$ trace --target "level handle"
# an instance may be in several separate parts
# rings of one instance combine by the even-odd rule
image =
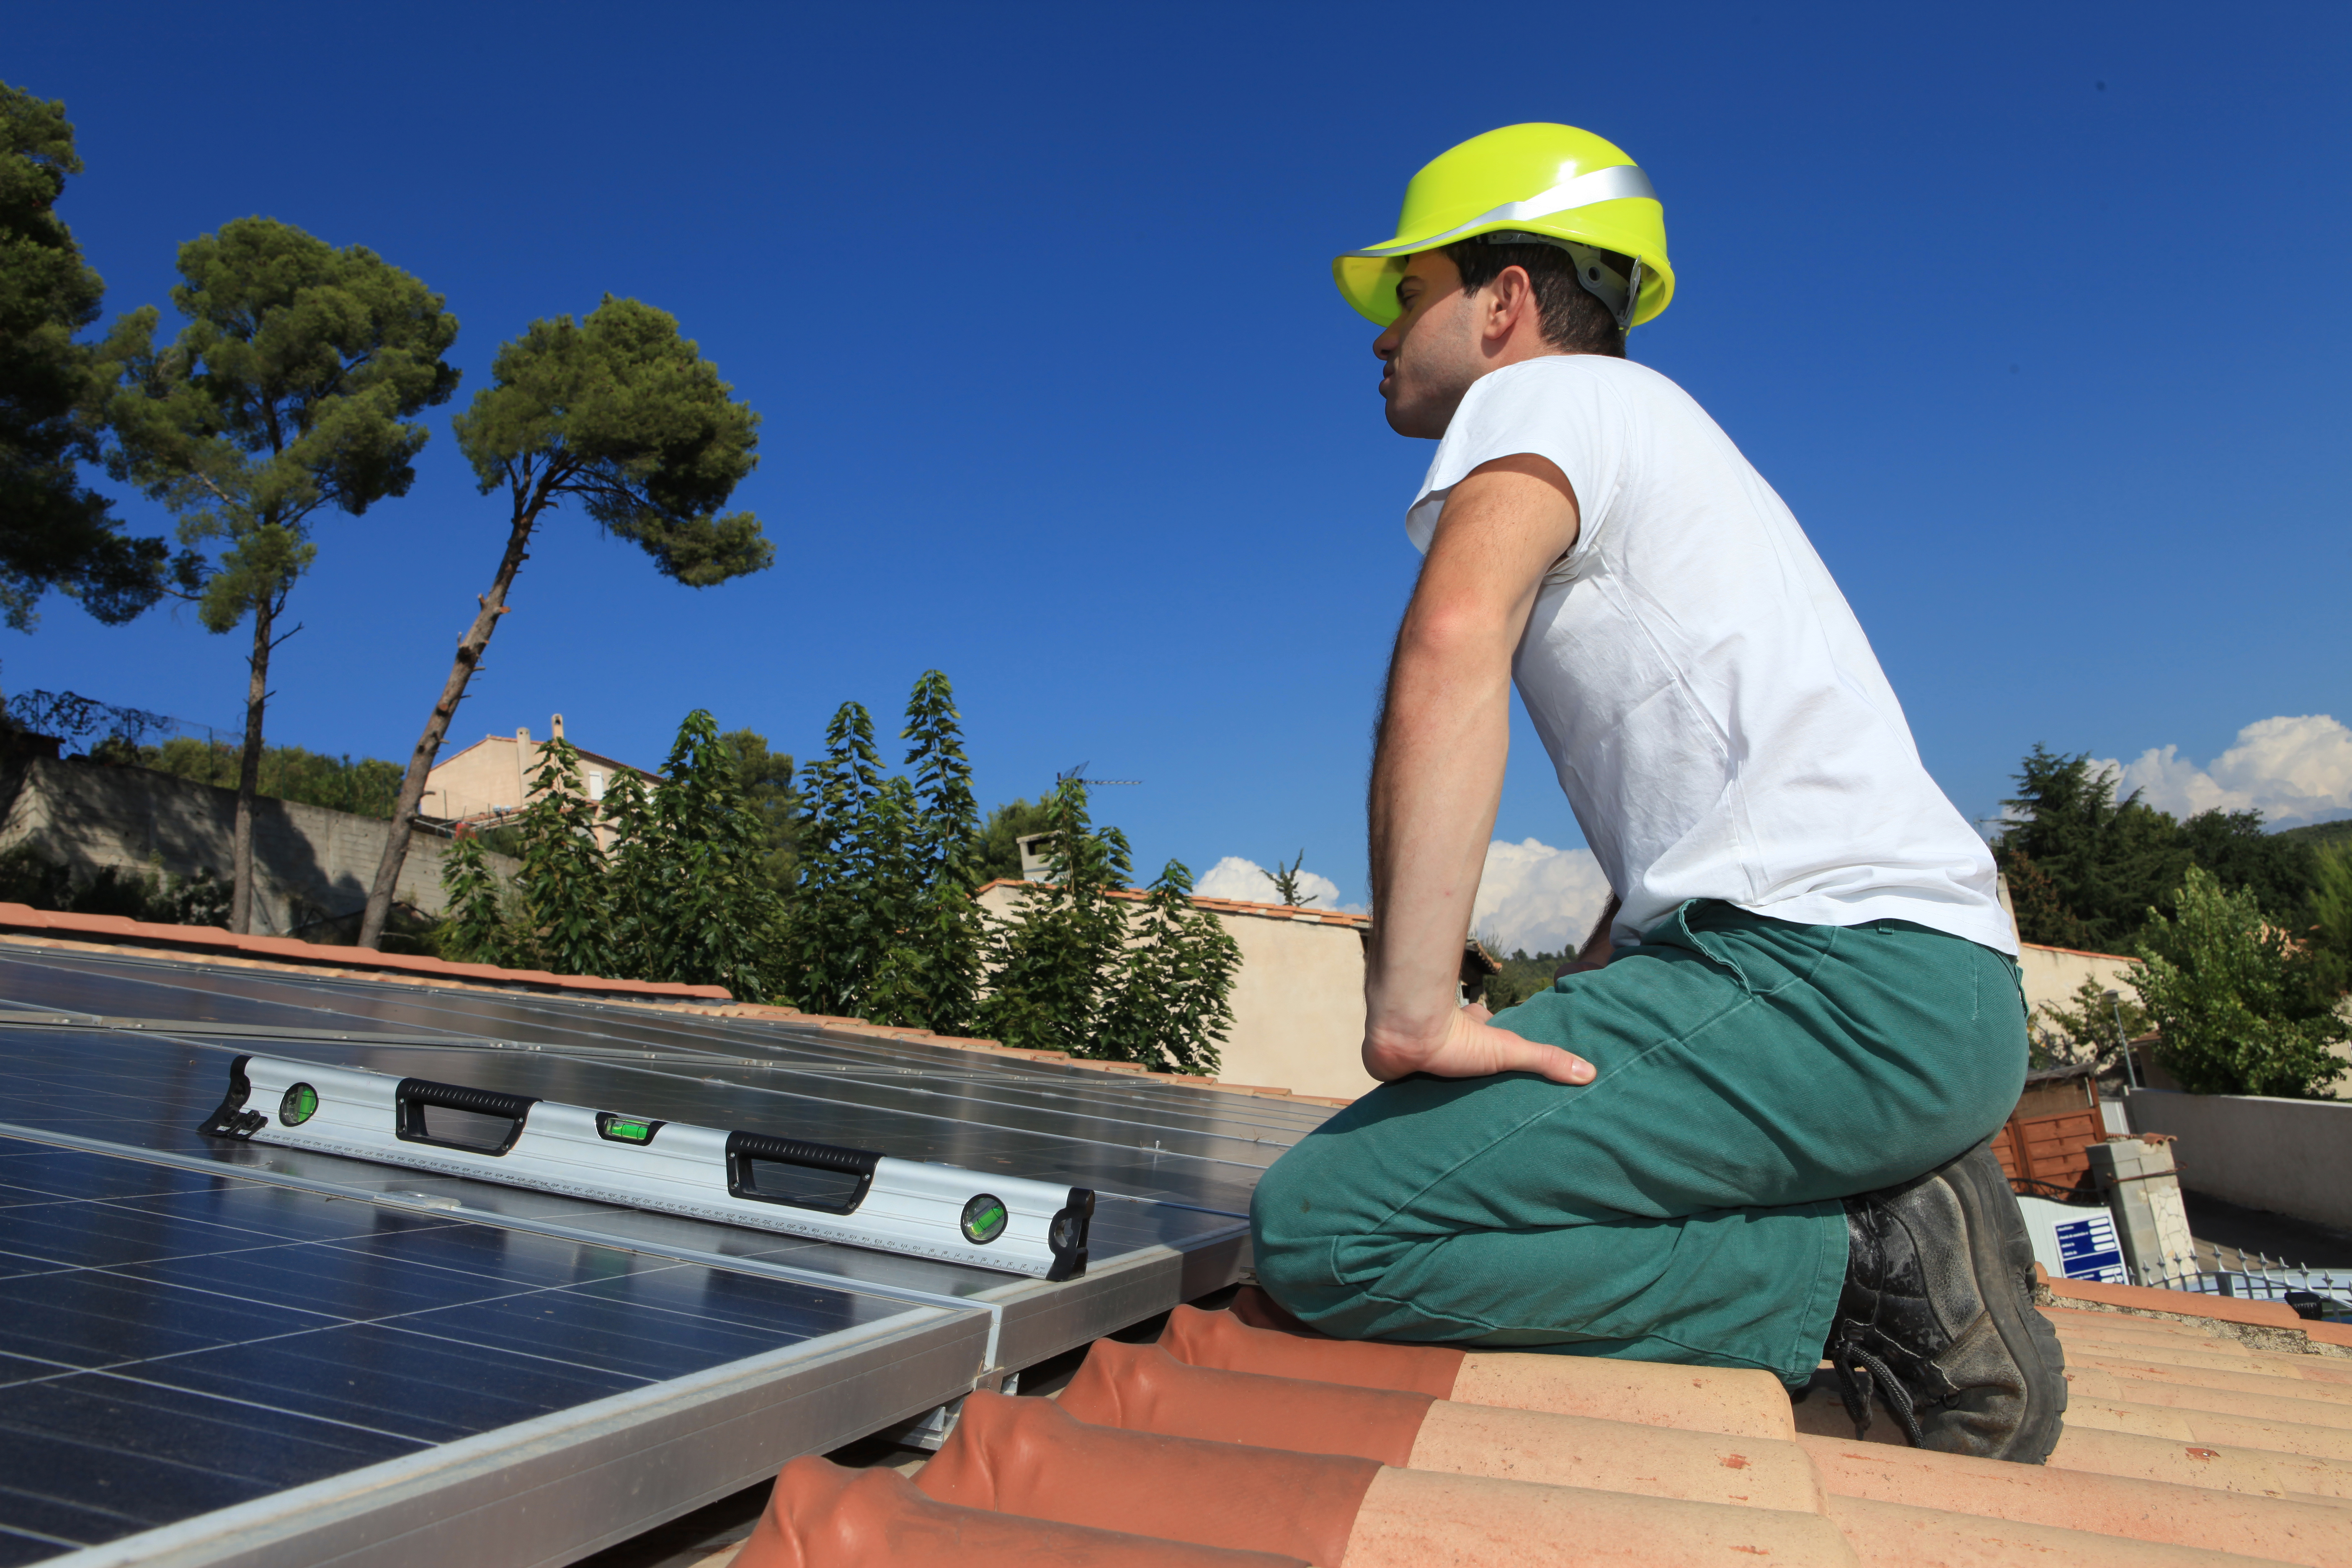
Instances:
[[[395,1088],[395,1131],[400,1140],[501,1156],[510,1150],[522,1131],[531,1107],[540,1102],[537,1098],[405,1077]],[[426,1111],[435,1108],[502,1119],[509,1122],[502,1137],[492,1142],[440,1137],[432,1132]]]
[[[853,1213],[867,1194],[880,1153],[736,1130],[728,1135],[725,1158],[730,1195],[842,1215]]]

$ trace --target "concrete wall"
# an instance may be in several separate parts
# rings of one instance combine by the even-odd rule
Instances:
[[[1377,1086],[1360,1065],[1365,1017],[1363,936],[1352,924],[1309,924],[1297,920],[1217,912],[1220,922],[1235,939],[1244,958],[1231,997],[1235,1021],[1222,1056],[1221,1080],[1240,1084],[1286,1088],[1297,1093],[1354,1099]]]
[[[2252,1097],[2196,1095],[2145,1089],[2129,1094],[2125,1104],[2134,1131],[2174,1135],[2181,1186],[2239,1205],[2352,1230],[2352,1103]]]
[[[85,878],[108,866],[185,876],[208,868],[226,882],[230,872],[236,792],[143,769],[31,757],[0,779],[0,849],[26,843]],[[320,929],[319,922],[356,915],[363,907],[390,829],[387,822],[308,805],[265,798],[256,801],[256,933],[342,941],[351,933]],[[428,916],[446,910],[439,875],[450,843],[433,835],[413,836],[394,896]],[[507,857],[490,856],[490,863],[505,877],[517,868]]]
[[[1243,957],[1230,1000],[1235,1020],[1221,1053],[1220,1079],[1230,1083],[1289,1089],[1296,1093],[1353,1099],[1376,1086],[1360,1063],[1363,1026],[1364,945],[1359,924],[1341,918],[1327,921],[1284,915],[1258,915],[1204,906],[1234,939]],[[1013,919],[1022,893],[1019,885],[996,883],[978,894],[982,907],[1000,919]]]

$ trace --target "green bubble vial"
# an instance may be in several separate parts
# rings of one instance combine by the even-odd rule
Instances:
[[[994,1240],[1003,1233],[1010,1217],[1002,1201],[992,1194],[981,1194],[968,1201],[961,1212],[961,1227],[967,1239],[976,1244],[984,1245]]]
[[[319,1097],[313,1086],[304,1082],[297,1082],[289,1088],[282,1098],[279,1109],[279,1121],[287,1127],[298,1126],[309,1120],[319,1109]]]

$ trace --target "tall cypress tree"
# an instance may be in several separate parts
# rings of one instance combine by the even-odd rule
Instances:
[[[655,879],[656,897],[636,895],[656,916],[637,927],[637,940],[652,974],[669,982],[725,986],[739,1001],[772,1001],[784,989],[775,957],[782,910],[764,875],[765,835],[743,796],[735,763],[709,711],[697,709],[684,720],[652,797],[653,840],[659,852],[657,864],[640,858],[632,861]]]
[[[1156,1069],[1213,1077],[1220,1069],[1220,1046],[1233,1023],[1229,992],[1242,960],[1238,945],[1216,917],[1192,903],[1192,875],[1183,864],[1171,859],[1151,886],[1124,955],[1114,990],[1103,1005],[1099,1034],[1089,1055],[1139,1064]]]
[[[580,754],[566,740],[545,742],[530,779],[533,795],[520,816],[521,867],[517,879],[533,948],[529,958],[538,965],[556,973],[610,976],[618,967],[611,939],[612,920],[604,854],[594,836],[599,808],[584,794]]]
[[[1131,876],[1131,857],[1125,837],[1117,828],[1093,829],[1084,782],[1072,779],[1060,782],[1048,805],[1049,860],[1047,879],[1024,889],[1017,917],[992,929],[989,946],[990,994],[979,1010],[979,1025],[986,1034],[1008,1045],[1098,1057],[1107,998],[1115,993],[1129,932],[1126,908],[1108,895],[1126,887]]]
[[[783,945],[786,986],[800,1009],[824,1016],[855,1016],[888,941],[887,921],[874,910],[875,842],[883,784],[870,715],[862,704],[845,701],[827,726],[825,752],[803,774],[797,876]]]
[[[914,808],[896,867],[886,869],[884,881],[893,886],[890,917],[899,922],[870,990],[865,1017],[955,1035],[970,1030],[979,997],[986,921],[972,895],[977,885],[976,837],[979,816],[950,685],[944,673],[932,669],[920,678],[910,695],[902,737],[911,744],[905,762],[914,775],[906,796]]]

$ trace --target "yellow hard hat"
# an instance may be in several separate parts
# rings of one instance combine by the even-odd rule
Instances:
[[[1395,288],[1409,256],[1484,235],[1511,232],[1575,250],[1593,247],[1635,258],[1632,279],[1610,273],[1590,290],[1609,301],[1624,328],[1652,320],[1665,309],[1674,292],[1661,205],[1648,179],[1626,153],[1600,136],[1568,125],[1537,122],[1506,126],[1463,142],[1422,167],[1408,185],[1394,238],[1334,258],[1334,279],[1349,304],[1375,323],[1386,326],[1401,313]]]

